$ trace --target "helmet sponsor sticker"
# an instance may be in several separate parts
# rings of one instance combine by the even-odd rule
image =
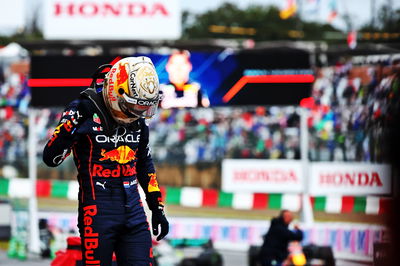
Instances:
[[[137,77],[137,81],[139,84],[140,88],[144,91],[143,96],[148,99],[150,99],[156,97],[158,93],[158,83],[157,76],[153,68],[152,68],[148,66],[143,66],[138,70]]]
[[[129,94],[128,81],[128,72],[126,68],[127,66],[129,70],[129,64],[127,63],[119,63],[118,68],[116,83],[115,89],[117,94],[122,94],[118,91],[122,88],[126,94]]]

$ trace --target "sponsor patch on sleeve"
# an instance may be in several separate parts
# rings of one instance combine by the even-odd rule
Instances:
[[[156,173],[149,173],[148,175],[150,178],[148,186],[148,192],[151,192],[160,191],[156,177]]]

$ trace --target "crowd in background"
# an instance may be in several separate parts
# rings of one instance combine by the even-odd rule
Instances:
[[[154,159],[158,164],[189,165],[201,163],[216,163],[226,158],[300,159],[300,119],[296,107],[275,107],[247,106],[245,107],[222,107],[191,109],[163,109],[150,121],[151,139]],[[312,101],[308,123],[310,135],[310,159],[317,161],[363,161],[382,162],[386,161],[382,143],[383,137],[382,131],[393,110],[399,106],[399,64],[395,61],[357,66],[348,61],[342,60],[334,66],[321,68],[316,71],[316,79],[312,91]],[[27,75],[11,62],[6,63],[2,62],[0,66],[0,168],[7,164],[15,165],[17,169],[27,169],[27,124],[28,106],[30,97],[26,79]],[[39,153],[60,118],[60,109],[42,109],[36,123],[40,140],[38,147]]]
[[[15,55],[11,55],[6,57],[0,58],[0,167],[11,162],[17,169],[27,169],[27,121],[28,107],[30,99],[29,89],[27,85],[27,74],[29,64],[24,57],[20,57],[17,52]],[[5,51],[10,53],[10,50]]]
[[[319,160],[383,162],[387,161],[385,137],[384,129],[388,127],[394,113],[399,110],[400,102],[400,61],[383,61],[378,63],[358,66],[353,64],[349,61],[342,60],[334,66],[319,69],[316,74],[316,80],[313,86],[312,96],[315,102],[311,108],[311,114],[309,120],[310,135],[311,159],[319,161]]]
[[[299,144],[299,116],[293,106],[284,108],[272,107],[259,107],[227,108],[181,109],[162,110],[150,123],[151,139],[154,148],[153,156],[157,162],[165,162],[177,164],[181,163],[190,164],[205,162],[218,162],[225,158],[249,158],[272,159],[300,159]]]

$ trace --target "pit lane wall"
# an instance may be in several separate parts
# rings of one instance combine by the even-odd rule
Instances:
[[[262,245],[262,237],[267,231],[269,227],[269,221],[242,220],[232,219],[210,219],[188,218],[175,217],[171,219],[171,225],[170,238],[211,238],[217,248],[233,250],[247,250],[252,245]],[[304,233],[303,245],[312,244],[323,246],[331,246],[334,252],[335,258],[356,260],[361,261],[372,261],[373,251],[373,243],[387,239],[388,234],[384,226],[349,223],[330,223],[316,223],[311,227],[304,226],[300,225]]]
[[[227,192],[214,189],[204,189],[196,187],[164,187],[160,187],[163,197],[163,199],[167,206],[176,205],[193,208],[211,207],[212,208],[230,208],[238,210],[277,210],[286,209],[297,212],[301,207],[301,198],[299,193],[277,193]],[[331,194],[327,195],[323,195],[309,196],[314,210],[329,213],[362,213],[376,215],[388,213],[390,209],[391,198],[386,196],[365,195],[363,196],[343,196],[339,194]],[[77,200],[79,185],[77,181],[47,180],[38,180],[36,186],[36,195],[40,198],[56,198],[72,200]],[[15,199],[24,198],[29,198],[31,195],[31,184],[29,179],[23,178],[4,179],[0,178],[0,197]],[[283,186],[282,191],[284,190],[285,186]]]
[[[179,239],[183,238],[192,239],[212,239],[216,248],[228,250],[247,251],[250,245],[262,245],[262,237],[267,231],[269,227],[269,221],[258,220],[226,219],[192,218],[186,217],[169,217],[170,227],[169,239]],[[387,231],[384,226],[349,223],[331,223],[315,223],[312,227],[300,226],[304,232],[304,236],[303,245],[312,244],[332,247],[336,259],[349,259],[363,261],[372,261],[373,251],[373,243],[387,239]],[[47,219],[49,227],[55,236],[55,240],[53,248],[55,250],[66,247],[66,237],[72,234],[77,234],[77,213],[47,212],[39,212],[39,218]],[[23,223],[27,223],[28,217],[27,212],[15,212],[13,224],[18,228],[24,228]]]

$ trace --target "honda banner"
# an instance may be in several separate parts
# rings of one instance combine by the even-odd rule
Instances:
[[[391,169],[389,165],[382,164],[360,163],[324,163],[312,163],[310,167],[310,193],[314,195],[339,194],[340,195],[359,195],[382,194],[391,194]]]
[[[225,159],[222,164],[222,189],[227,192],[279,193],[288,192],[299,192],[303,191],[303,181],[301,163],[300,161],[290,160],[264,160],[250,159],[246,160],[236,159]]]
[[[46,39],[99,40],[149,40],[176,39],[180,37],[181,31],[181,13],[179,0],[98,0],[94,1],[78,0],[45,0],[44,29],[44,35]]]

